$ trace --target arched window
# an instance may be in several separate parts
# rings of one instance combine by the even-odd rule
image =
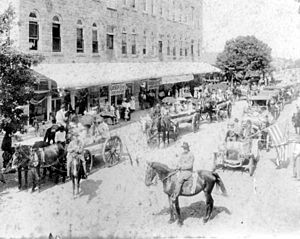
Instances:
[[[167,54],[169,57],[170,53],[170,37],[171,36],[167,35]]]
[[[200,50],[201,44],[201,40],[199,38],[198,43],[198,56],[200,56],[201,48]]]
[[[122,31],[122,44],[121,42],[122,46],[122,54],[126,55],[127,53],[127,33],[126,28],[123,28]]]
[[[194,40],[191,40],[191,56],[194,56]]]
[[[153,57],[155,54],[155,36],[153,32],[151,34],[151,42],[152,44],[151,49],[151,53]]]
[[[84,44],[83,29],[83,25],[81,20],[78,20],[77,23],[77,52],[79,53],[83,53],[84,51]]]
[[[177,44],[176,40],[176,36],[174,36],[173,39],[173,56],[176,57],[176,44]]]
[[[108,26],[107,27],[107,49],[112,50],[114,49],[114,27],[110,25]]]
[[[185,55],[187,58],[188,54],[188,44],[189,46],[187,39],[185,39]]]
[[[29,50],[38,50],[39,32],[39,26],[37,14],[36,12],[30,12],[29,17]]]
[[[183,56],[183,44],[182,37],[180,37],[180,56]]]
[[[135,29],[133,29],[132,32],[132,46],[131,53],[134,55],[136,55],[136,41],[137,35]]]
[[[147,34],[146,30],[144,30],[143,37],[143,55],[146,55],[147,53]]]
[[[58,16],[54,16],[52,20],[52,51],[55,52],[61,52],[61,38],[60,25],[60,21]]]
[[[93,23],[92,28],[92,53],[97,53],[99,52],[98,47],[98,35],[97,24],[95,23]]]

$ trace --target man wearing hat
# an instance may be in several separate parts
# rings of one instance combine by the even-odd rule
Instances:
[[[65,104],[62,104],[60,109],[61,110],[57,111],[56,116],[56,122],[58,125],[62,125],[62,126],[66,127],[67,117],[66,118],[66,113],[67,113]]]
[[[80,159],[82,162],[83,167],[85,176],[86,179],[87,177],[86,162],[83,156],[83,149],[84,145],[82,141],[80,139],[78,130],[75,130],[72,135],[72,139],[67,148],[67,176],[70,177],[70,166],[72,161],[74,157],[80,157]]]
[[[193,171],[194,155],[190,152],[190,148],[188,143],[184,141],[181,147],[183,148],[183,152],[180,157],[177,167],[177,169],[179,172],[177,175],[178,180],[174,191],[172,196],[172,200],[175,201],[178,196],[179,196],[183,183],[191,176]]]

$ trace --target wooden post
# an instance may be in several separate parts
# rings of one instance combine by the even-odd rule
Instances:
[[[49,92],[47,98],[47,115],[46,120],[49,121],[50,119],[50,113],[52,110],[52,95],[51,91],[52,87],[52,83],[51,80],[48,80],[48,86]]]

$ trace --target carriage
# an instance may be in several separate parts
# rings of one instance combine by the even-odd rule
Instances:
[[[202,104],[200,104],[200,110],[199,108],[200,114],[200,118],[203,120],[207,119],[209,117],[211,122],[215,119],[218,121],[227,118],[231,118],[232,108],[232,104],[230,100],[228,100],[217,102],[209,99],[206,101],[202,102]]]
[[[97,121],[100,117],[104,118],[101,114],[99,115],[84,116],[78,119],[81,124],[88,126],[90,133],[90,137],[84,139],[84,156],[89,166],[86,169],[91,170],[94,164],[95,157],[101,156],[102,159],[106,166],[111,166],[115,165],[121,161],[123,150],[123,144],[121,138],[117,135],[112,135],[111,133],[106,137],[96,137]],[[70,127],[69,131],[69,135],[72,135],[72,130],[77,128]]]

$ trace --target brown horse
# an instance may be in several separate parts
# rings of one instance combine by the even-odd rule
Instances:
[[[206,199],[206,213],[203,222],[206,223],[210,218],[213,208],[214,201],[211,194],[215,184],[221,188],[223,195],[226,195],[226,190],[224,185],[221,179],[218,174],[210,171],[200,170],[196,172],[196,177],[194,181],[193,176],[183,184],[181,191],[179,195],[182,196],[192,196],[196,195],[202,191],[204,192]],[[178,196],[173,202],[171,198],[177,182],[177,171],[171,169],[165,165],[157,162],[150,162],[152,163],[147,163],[148,165],[146,170],[145,181],[146,186],[149,186],[153,184],[152,182],[156,175],[162,181],[163,185],[163,189],[164,193],[168,195],[169,200],[170,212],[170,218],[169,223],[172,223],[176,221],[175,216],[177,217],[179,226],[183,224],[183,221],[181,217]],[[193,184],[196,183],[196,185]],[[190,189],[193,188],[193,190]]]
[[[82,164],[80,157],[80,155],[79,155],[75,157],[74,156],[70,165],[70,177],[72,181],[73,189],[73,195],[75,198],[78,194],[79,196],[80,180],[83,178],[84,174]],[[75,191],[75,187],[76,189],[76,194]]]

